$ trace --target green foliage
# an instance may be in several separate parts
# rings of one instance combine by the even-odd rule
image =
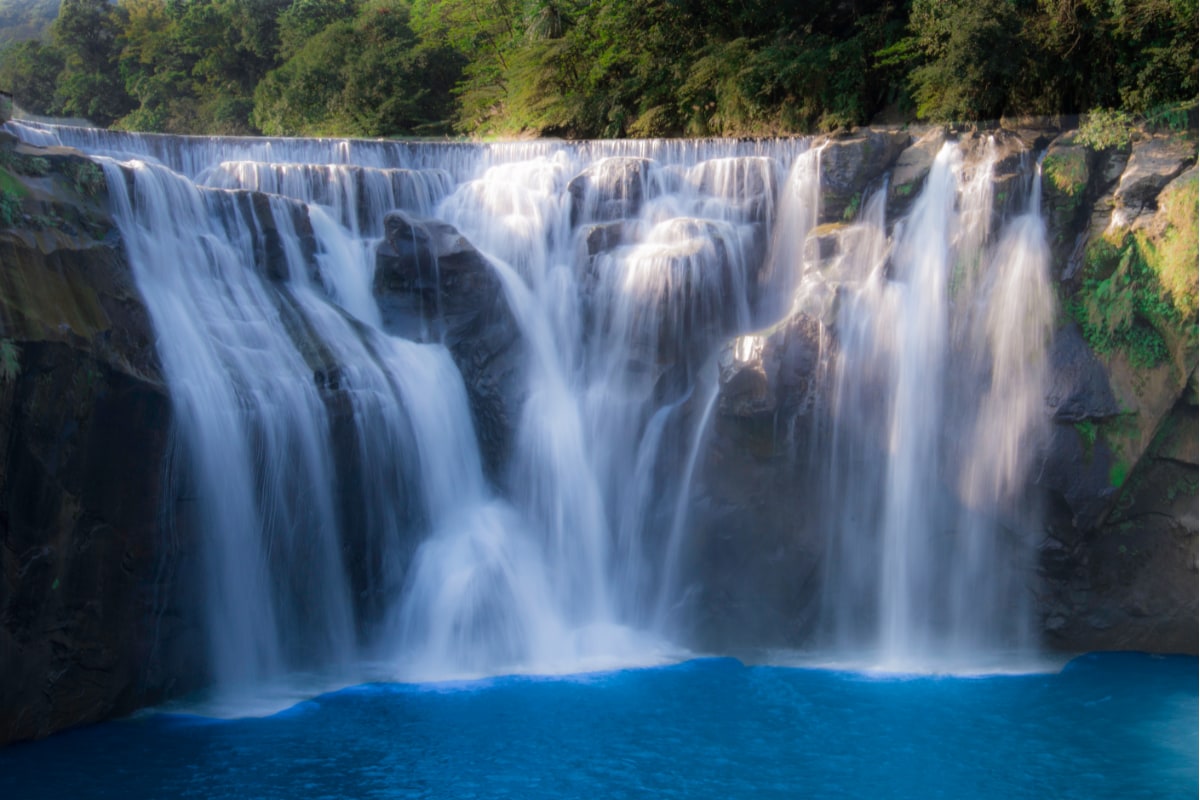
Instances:
[[[14,167],[22,174],[37,177],[45,176],[50,171],[50,165],[48,160],[42,157],[36,156],[14,160]]]
[[[913,0],[910,25],[918,47],[926,61],[912,71],[909,78],[916,101],[918,117],[946,121],[998,118],[1009,106],[1009,89],[1018,82],[1026,44],[1021,37],[1021,19],[1016,5],[1008,0]]]
[[[841,129],[880,117],[967,121],[1009,114],[1075,113],[1083,109],[1120,108],[1120,112],[1092,112],[1082,134],[1092,147],[1127,142],[1133,118],[1156,129],[1178,130],[1192,123],[1197,92],[1196,4],[1180,0],[815,0],[751,0],[95,0],[65,0],[46,41],[17,44],[0,52],[0,87],[12,91],[19,106],[34,113],[83,116],[124,129],[225,134],[258,132],[387,135],[441,132],[450,126],[475,135],[535,133],[573,136],[766,135]],[[13,0],[0,0],[0,33],[23,39],[56,0],[31,0],[16,18]]]
[[[63,169],[64,173],[71,182],[72,186],[77,193],[86,197],[97,197],[106,186],[106,180],[102,169],[95,163],[89,160],[72,161]]]
[[[356,12],[356,2],[352,0],[295,0],[279,13],[278,20],[279,54],[284,61],[295,55],[305,46],[306,42],[334,23],[353,20]]]
[[[1200,261],[1200,232],[1198,228],[1197,209],[1200,205],[1200,184],[1194,171],[1188,178],[1176,182],[1163,191],[1158,200],[1161,212],[1166,218],[1166,226],[1162,233],[1153,238],[1142,235],[1141,246],[1148,264],[1169,296],[1179,319],[1194,323],[1198,314],[1198,282],[1197,265]]]
[[[1088,172],[1086,160],[1078,150],[1047,154],[1042,163],[1042,175],[1044,180],[1050,184],[1074,206],[1081,202],[1087,186]]]
[[[256,132],[250,123],[254,91],[268,71],[279,64],[280,32],[277,18],[293,4],[288,0],[195,0],[185,3],[162,0],[121,0],[120,8],[125,24],[119,64],[124,86],[137,105],[115,125],[123,129],[219,134],[242,134]]]
[[[42,37],[58,12],[59,0],[0,0],[0,46],[5,44],[35,40]]]
[[[861,202],[861,198],[858,194],[851,197],[851,198],[843,214],[843,219],[848,222],[853,221],[859,211]]]
[[[51,28],[52,42],[62,56],[64,66],[58,76],[55,97],[55,113],[86,118],[101,126],[107,126],[133,108],[133,102],[127,93],[118,73],[118,61],[123,18],[122,9],[103,0],[63,0],[57,17]]]
[[[0,226],[7,227],[13,226],[20,215],[22,205],[20,195],[6,187],[0,186]]]
[[[441,131],[451,111],[449,91],[458,77],[461,59],[447,48],[420,44],[411,28],[407,4],[386,0],[373,0],[363,3],[352,20],[335,20],[309,39],[283,65],[267,74],[255,91],[252,122],[265,133],[276,135],[343,135],[380,136],[398,133],[429,133]]]
[[[1136,125],[1132,116],[1124,111],[1095,108],[1083,117],[1076,135],[1076,141],[1094,150],[1101,150],[1113,148],[1125,148],[1129,146],[1136,131]]]
[[[25,41],[7,48],[0,52],[0,87],[6,87],[13,97],[16,104],[27,112],[42,115],[56,112],[55,97],[58,76],[63,68],[63,58],[56,48],[34,41]]]
[[[1086,254],[1086,273],[1081,289],[1068,304],[1068,309],[1080,325],[1086,340],[1096,352],[1103,354],[1119,349],[1127,353],[1133,365],[1144,368],[1154,367],[1168,360],[1170,353],[1164,333],[1177,337],[1186,325],[1185,318],[1172,302],[1156,271],[1146,258],[1152,247],[1141,234],[1126,236],[1116,244],[1103,238],[1091,243]]]

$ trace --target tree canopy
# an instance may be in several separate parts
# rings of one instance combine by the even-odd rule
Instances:
[[[9,88],[20,106],[35,113],[85,116],[100,124],[149,131],[299,135],[535,134],[592,137],[687,135],[763,135],[836,129],[882,118],[970,121],[1009,115],[1075,113],[1104,106],[1147,118],[1195,107],[1197,94],[1197,5],[1192,0],[721,0],[64,0],[43,39],[10,42],[0,54],[0,88]],[[22,9],[12,24],[34,32],[54,2],[0,0],[0,21]]]

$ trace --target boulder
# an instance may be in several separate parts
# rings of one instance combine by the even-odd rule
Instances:
[[[831,140],[821,146],[820,163],[821,187],[821,207],[820,222],[829,223],[853,220],[859,210],[865,192],[871,184],[878,183],[913,139],[907,131],[865,128]]]
[[[656,192],[653,184],[654,164],[650,159],[635,157],[609,157],[594,163],[570,181],[567,188],[571,201],[570,219],[572,226],[589,222],[602,222],[635,217],[643,203]]]
[[[1143,213],[1153,213],[1157,208],[1157,198],[1162,189],[1189,166],[1196,162],[1196,141],[1191,137],[1154,134],[1138,140],[1134,143],[1131,155],[1114,194],[1115,207],[1125,223],[1130,223]]]
[[[892,169],[888,186],[887,207],[888,220],[895,220],[906,214],[923,187],[935,159],[946,140],[946,133],[940,128],[934,128],[925,132],[914,142],[900,153]]]
[[[825,539],[815,516],[797,512],[819,501],[806,493],[814,486],[809,462],[801,457],[809,415],[820,389],[820,366],[832,348],[819,322],[803,314],[795,314],[773,329],[730,341],[719,356],[720,382],[717,411],[698,472],[690,518],[692,526],[687,544],[685,573],[695,578],[691,620],[698,645],[736,654],[764,647],[799,646],[811,640],[817,623]]]
[[[778,203],[782,168],[778,161],[772,158],[755,156],[708,159],[691,168],[687,180],[701,193],[707,214],[715,217],[746,222],[769,223]]]
[[[702,362],[722,340],[750,325],[758,275],[763,260],[761,226],[682,217],[657,224],[641,244],[619,248],[588,260],[583,277],[586,316],[594,324],[609,329],[614,324],[622,326],[639,357],[651,363]]]
[[[421,326],[446,343],[463,376],[486,467],[496,481],[508,459],[523,397],[524,346],[520,327],[508,303],[503,282],[490,261],[450,224],[435,220],[424,220],[396,210],[384,218],[384,238],[377,247],[374,289],[386,331],[401,335],[414,335]]]
[[[612,250],[628,240],[630,227],[629,223],[622,221],[600,223],[583,226],[577,232],[587,256],[592,257]]]

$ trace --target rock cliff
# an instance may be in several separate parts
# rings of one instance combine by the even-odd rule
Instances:
[[[189,543],[161,535],[171,449],[171,409],[155,355],[153,332],[135,287],[114,224],[105,210],[105,180],[96,164],[71,151],[28,148],[0,134],[0,421],[0,742],[43,736],[59,729],[127,713],[193,686],[197,673],[186,657],[195,629],[178,564]]]

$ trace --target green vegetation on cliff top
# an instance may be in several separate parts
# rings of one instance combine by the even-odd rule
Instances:
[[[1197,90],[1197,5],[1189,0],[820,0],[804,3],[776,0],[121,0],[65,0],[47,35],[35,41],[56,2],[0,0],[0,19],[11,43],[0,55],[0,88],[9,88],[22,108],[32,113],[88,117],[99,125],[166,132],[369,135],[540,134],[597,137],[687,135],[763,135],[837,129],[878,119],[978,120],[1008,115],[1072,113],[1106,106],[1140,118],[1169,122],[1195,105]],[[1095,136],[1122,135],[1121,119],[1110,132],[1098,115]]]

